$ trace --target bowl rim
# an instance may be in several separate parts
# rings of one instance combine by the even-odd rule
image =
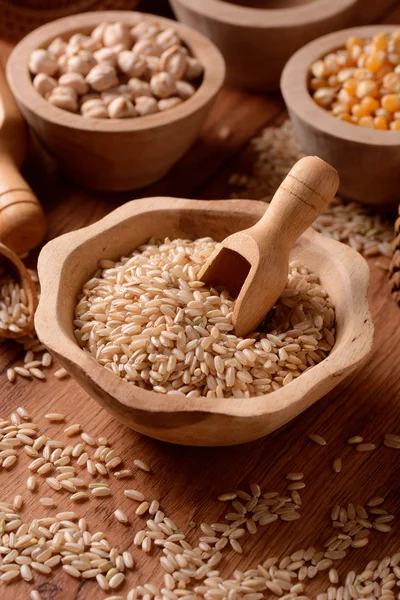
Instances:
[[[287,107],[290,112],[313,128],[330,136],[353,143],[364,144],[370,146],[400,146],[400,136],[398,131],[383,131],[361,127],[341,120],[330,114],[313,100],[309,92],[307,83],[309,72],[309,68],[312,63],[328,53],[343,46],[347,38],[354,35],[361,38],[370,37],[378,33],[390,32],[398,28],[398,25],[371,25],[348,28],[319,37],[301,48],[289,59],[283,70],[280,83],[281,92]]]
[[[313,0],[303,5],[276,9],[247,7],[235,5],[225,0],[183,0],[171,0],[189,10],[202,16],[216,21],[240,27],[250,27],[262,29],[270,29],[278,27],[288,27],[305,25],[331,18],[345,10],[356,5],[358,0]]]
[[[45,24],[25,36],[13,49],[7,62],[6,71],[7,79],[11,89],[18,102],[38,117],[53,124],[82,131],[112,133],[141,131],[174,123],[196,112],[212,100],[223,84],[225,77],[225,62],[223,56],[213,42],[196,30],[188,26],[170,19],[136,11],[94,11],[64,17]],[[204,68],[203,79],[199,87],[191,97],[172,109],[154,114],[128,119],[103,119],[85,118],[81,115],[72,113],[52,105],[35,90],[27,65],[30,53],[48,43],[57,36],[68,35],[86,28],[94,27],[104,21],[112,22],[119,21],[133,24],[142,19],[159,22],[163,27],[174,27],[195,56],[199,56]]]
[[[154,218],[160,218],[160,212],[197,211],[212,213],[219,217],[221,213],[252,214],[261,217],[266,205],[258,201],[235,200],[202,201],[176,198],[154,197],[131,201],[114,210],[98,222],[73,232],[67,233],[47,243],[39,255],[38,269],[41,286],[41,296],[35,319],[36,330],[40,339],[67,367],[71,365],[90,386],[102,390],[123,408],[145,412],[170,413],[191,412],[247,418],[285,411],[288,406],[297,404],[305,396],[333,377],[339,378],[364,360],[372,348],[374,329],[368,301],[369,267],[364,258],[353,249],[332,239],[326,238],[312,229],[307,230],[300,239],[307,243],[313,243],[335,257],[340,256],[340,272],[348,279],[351,301],[344,302],[347,320],[351,321],[355,333],[347,347],[341,345],[341,351],[334,347],[329,356],[286,387],[262,396],[249,399],[189,398],[164,394],[140,388],[118,378],[85,352],[63,328],[60,315],[60,300],[68,291],[63,286],[64,273],[69,258],[83,252],[85,243],[95,238],[100,239],[122,223],[143,213],[154,213]]]

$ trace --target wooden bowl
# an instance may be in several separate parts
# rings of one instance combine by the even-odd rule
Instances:
[[[288,62],[284,69],[281,80],[281,91],[285,100],[298,142],[306,154],[316,155],[322,158],[336,168],[340,177],[339,193],[343,196],[370,205],[389,205],[400,202],[400,132],[369,129],[345,122],[333,116],[314,102],[308,90],[309,68],[314,61],[343,46],[349,36],[357,36],[367,38],[381,32],[389,32],[399,27],[394,25],[374,25],[343,30],[325,36],[310,43],[296,53]]]
[[[48,150],[57,160],[61,169],[77,182],[92,188],[118,191],[139,188],[150,184],[164,176],[168,171],[184,154],[196,139],[217,94],[223,83],[225,70],[222,56],[212,43],[198,32],[171,20],[142,13],[125,11],[102,11],[85,13],[57,20],[43,26],[26,36],[15,48],[11,54],[7,67],[8,82],[24,116]],[[92,119],[68,112],[52,105],[40,95],[33,87],[27,65],[30,54],[35,48],[45,47],[57,36],[69,37],[74,33],[82,31],[88,33],[102,21],[120,21],[134,25],[139,19],[147,19],[158,22],[163,28],[173,27],[204,66],[203,82],[193,96],[175,108],[152,115],[129,119]]]
[[[367,358],[373,342],[373,325],[368,305],[367,294],[369,271],[366,261],[354,250],[340,243],[324,237],[310,229],[298,240],[291,256],[302,259],[318,275],[336,307],[337,321],[337,342],[328,357],[283,388],[266,395],[247,399],[186,398],[144,390],[116,377],[77,345],[74,334],[72,320],[77,296],[83,284],[96,271],[98,260],[105,258],[116,259],[131,252],[150,238],[179,237],[194,238],[210,236],[219,241],[229,234],[250,226],[260,219],[266,208],[262,202],[242,200],[201,201],[170,198],[148,198],[127,203],[93,225],[64,235],[48,243],[41,252],[38,265],[41,285],[41,298],[35,321],[38,336],[83,388],[120,421],[139,432],[154,438],[180,444],[209,446],[232,445],[257,439],[276,429],[299,414],[333,388]]]
[[[197,29],[210,38],[223,53],[227,66],[227,84],[253,91],[264,91],[278,86],[281,72],[286,62],[294,52],[313,39],[330,32],[354,24],[355,9],[360,0],[240,0],[233,1],[217,0],[170,0],[170,4],[179,20]]]

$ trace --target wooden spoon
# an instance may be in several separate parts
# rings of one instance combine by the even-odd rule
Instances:
[[[224,240],[213,253],[199,272],[198,279],[208,284],[221,285],[227,288],[232,296],[236,298],[233,315],[233,320],[236,335],[241,337],[255,330],[278,299],[287,283],[289,256],[293,244],[326,207],[333,198],[339,186],[339,178],[336,170],[320,158],[308,156],[297,162],[278,189],[263,217],[251,228],[232,234]]]
[[[0,265],[6,273],[11,273],[19,282],[25,290],[30,313],[25,328],[20,331],[0,330],[0,337],[14,338],[21,337],[32,331],[34,326],[33,319],[37,303],[36,294],[36,287],[27,270],[16,253],[23,253],[37,246],[43,239],[46,232],[46,220],[41,205],[31,189],[22,177],[19,170],[26,153],[26,127],[21,114],[9,89],[3,72],[0,67],[0,244]]]

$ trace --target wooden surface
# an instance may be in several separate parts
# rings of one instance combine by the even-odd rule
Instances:
[[[383,31],[388,33],[394,30],[393,24],[361,26],[332,33],[313,41],[293,55],[286,65],[282,75],[281,88],[293,125],[295,133],[305,153],[319,156],[331,164],[338,170],[340,178],[340,194],[345,197],[362,201],[373,206],[391,205],[396,206],[399,200],[400,172],[398,168],[400,161],[400,136],[395,132],[364,128],[338,119],[333,119],[328,111],[318,105],[307,90],[309,66],[317,60],[343,45],[350,35],[362,38],[371,37]]]
[[[46,424],[43,415],[47,412],[60,411],[66,413],[70,422],[80,422],[89,433],[106,435],[121,454],[129,467],[136,456],[148,461],[154,471],[150,476],[138,471],[129,483],[113,482],[113,497],[99,503],[89,502],[79,510],[85,514],[92,530],[107,530],[110,539],[122,549],[132,548],[138,568],[129,576],[129,585],[159,580],[158,557],[149,557],[132,547],[133,532],[141,528],[141,518],[134,518],[132,529],[116,523],[111,513],[118,505],[133,515],[132,505],[121,495],[125,487],[137,487],[150,495],[159,496],[165,511],[187,531],[190,520],[211,522],[223,515],[224,507],[214,499],[218,493],[258,480],[264,490],[284,490],[284,473],[303,469],[307,486],[302,494],[303,504],[300,520],[293,523],[274,523],[245,542],[245,557],[229,553],[225,562],[227,574],[237,567],[246,568],[270,556],[284,554],[309,544],[320,544],[331,532],[329,514],[333,503],[363,502],[376,493],[387,497],[386,508],[396,515],[392,532],[388,534],[374,532],[367,547],[353,551],[337,566],[342,575],[352,568],[360,569],[371,559],[400,550],[400,453],[382,446],[382,434],[390,432],[400,434],[400,350],[398,340],[400,312],[389,296],[386,272],[376,267],[372,258],[370,298],[376,329],[375,347],[369,362],[331,393],[290,424],[266,438],[248,445],[222,449],[189,449],[152,441],[124,428],[107,414],[71,380],[59,381],[49,375],[45,383],[18,381],[15,385],[7,384],[5,369],[23,357],[20,348],[13,344],[0,346],[0,404],[3,417],[20,405],[25,406],[45,430],[57,437],[61,427]],[[218,100],[200,139],[192,150],[163,182],[141,192],[142,196],[161,194],[192,197],[208,197],[218,189],[220,197],[229,195],[227,179],[234,165],[241,164],[241,152],[250,137],[264,125],[282,116],[283,105],[277,96],[248,96],[239,92],[224,91]],[[95,221],[117,204],[131,198],[133,194],[101,194],[78,188],[60,176],[51,160],[34,143],[23,173],[46,208],[49,219],[49,236],[53,237]],[[45,600],[101,600],[105,595],[92,582],[81,584],[58,570],[52,579],[37,577]],[[28,498],[23,514],[27,519],[46,513],[38,502],[40,494],[28,494],[24,486],[27,474],[28,457],[21,457],[17,466],[8,473],[1,472],[2,499],[11,500],[15,492],[20,491]],[[359,434],[380,446],[374,453],[358,453],[344,443],[349,436]],[[18,600],[28,597],[30,586],[21,583],[0,588],[0,597],[5,600]],[[400,5],[394,1],[392,10],[382,15],[382,22],[400,23]],[[306,440],[309,433],[318,433],[327,437],[328,443],[323,449]],[[328,588],[326,578],[322,576],[311,583],[310,594]],[[333,474],[331,461],[339,456],[343,457],[343,468],[340,474]],[[229,127],[233,133],[225,142],[217,135],[223,125]],[[3,59],[9,49],[1,44],[1,54]],[[197,539],[194,531],[189,538]]]

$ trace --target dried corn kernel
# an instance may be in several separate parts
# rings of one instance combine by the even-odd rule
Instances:
[[[374,122],[373,117],[369,116],[363,116],[365,117],[361,117],[358,123],[359,126],[369,128],[374,128]]]
[[[369,112],[367,108],[360,104],[355,104],[351,109],[351,111],[352,115],[356,117],[357,119],[361,119],[362,117],[369,116]]]
[[[384,96],[383,96],[381,100],[381,104],[382,108],[383,108],[389,112],[394,112],[400,110],[400,95],[396,94],[388,94]]]
[[[377,110],[380,106],[379,101],[374,98],[371,97],[371,96],[367,96],[362,99],[361,103],[363,107],[364,107],[371,113]]]
[[[375,130],[376,129],[383,130],[387,130],[388,128],[388,124],[386,118],[383,116],[376,116],[373,122]]]
[[[361,46],[362,42],[361,41],[358,37],[354,36],[350,36],[352,37],[349,37],[346,43],[346,49],[350,51],[356,46]]]
[[[388,46],[388,41],[386,36],[387,35],[383,33],[375,36],[374,35],[373,41],[373,45],[375,50],[377,51],[382,50],[386,50]]]
[[[333,100],[335,95],[335,91],[327,87],[325,87],[317,90],[314,95],[314,99],[317,103],[318,104],[323,107],[329,107]]]

